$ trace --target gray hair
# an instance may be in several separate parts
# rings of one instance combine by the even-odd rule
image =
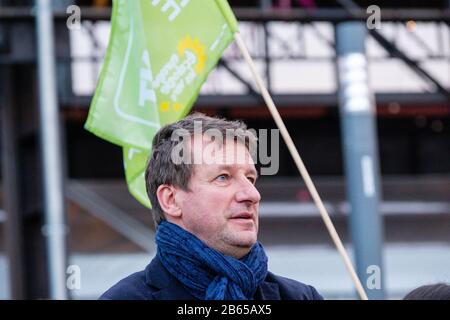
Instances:
[[[201,122],[201,133],[207,135],[209,130],[213,129],[220,132],[224,141],[231,138],[228,134],[231,129],[234,133],[233,140],[243,143],[249,152],[252,154],[256,147],[257,137],[252,131],[248,130],[246,124],[239,120],[231,121],[221,118],[207,116],[201,113],[193,113],[185,118],[161,128],[154,137],[152,143],[152,149],[147,166],[145,174],[146,189],[152,206],[152,212],[154,221],[156,227],[162,220],[166,220],[156,194],[158,187],[163,184],[173,185],[180,188],[185,191],[190,191],[188,187],[193,171],[193,164],[184,162],[176,163],[172,160],[171,156],[173,149],[181,142],[172,139],[174,132],[184,131],[192,137],[194,134],[194,123]]]

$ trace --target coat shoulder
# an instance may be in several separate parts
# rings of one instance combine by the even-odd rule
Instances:
[[[273,274],[274,273],[269,272],[266,281],[273,282],[277,283],[279,287],[281,299],[284,300],[323,300],[323,298],[314,287],[292,279]]]
[[[127,277],[121,280],[105,292],[99,297],[99,300],[147,300],[152,299],[152,288],[146,284],[145,277],[145,271],[141,271],[130,275]]]

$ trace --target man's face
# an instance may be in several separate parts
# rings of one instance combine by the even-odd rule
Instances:
[[[228,139],[221,147],[203,136],[196,136],[192,150],[193,156],[201,156],[204,160],[208,157],[208,162],[204,161],[200,164],[193,165],[193,172],[189,182],[189,192],[178,190],[177,195],[182,214],[179,223],[186,230],[194,234],[209,246],[225,254],[239,258],[245,255],[257,240],[258,224],[258,214],[260,195],[254,184],[257,178],[257,171],[245,145]],[[245,155],[245,159],[243,159],[237,155]]]

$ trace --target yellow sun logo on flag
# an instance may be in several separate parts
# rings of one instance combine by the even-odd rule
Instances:
[[[180,40],[180,41],[177,48],[178,49],[178,53],[180,56],[184,56],[186,50],[188,50],[195,54],[197,58],[197,62],[194,68],[195,72],[199,75],[203,70],[205,66],[206,56],[205,51],[205,47],[201,44],[199,39],[198,38],[194,39],[192,39],[189,35]]]

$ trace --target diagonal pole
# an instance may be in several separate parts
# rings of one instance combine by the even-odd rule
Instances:
[[[257,71],[252,59],[239,32],[235,32],[235,37],[236,43],[242,53],[245,60],[248,64],[254,77],[261,94],[279,130],[304,181],[320,213],[326,227],[338,251],[341,256],[354,284],[359,295],[362,300],[368,300],[367,295],[356,273],[347,253],[337,232],[323,203],[307,170],[291,137],[270,95]]]

